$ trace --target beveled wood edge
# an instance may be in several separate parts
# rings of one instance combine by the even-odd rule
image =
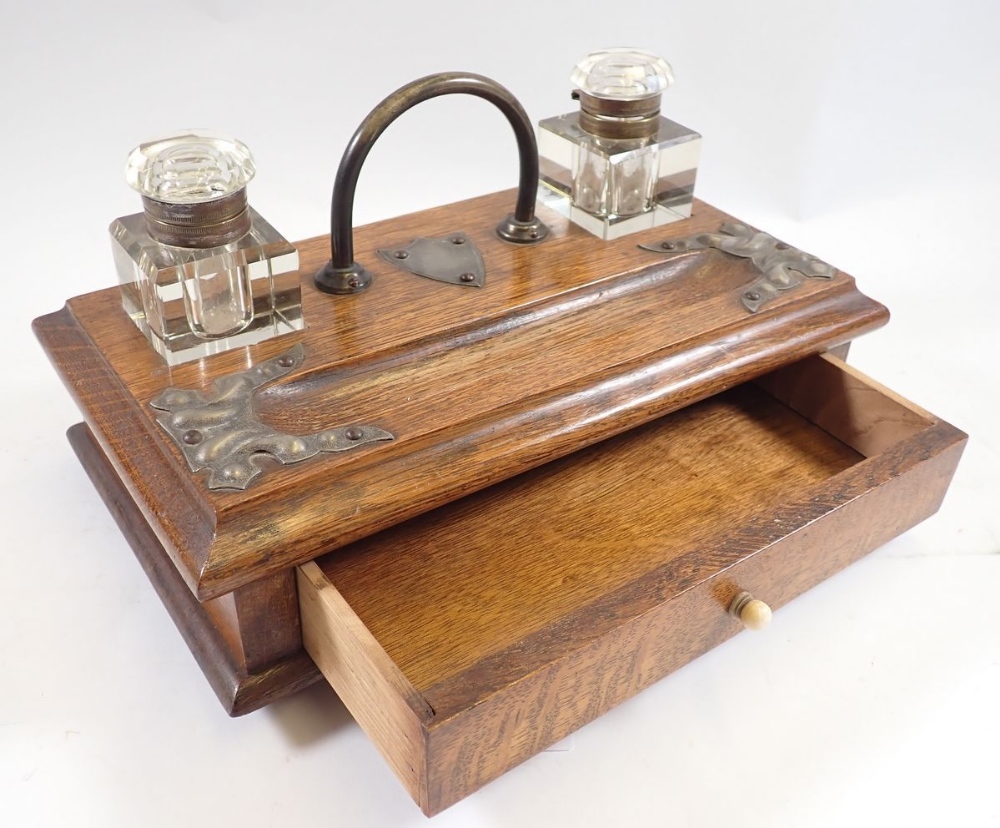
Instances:
[[[85,470],[124,536],[219,700],[230,716],[243,715],[308,686],[322,677],[312,660],[304,650],[276,661],[255,671],[247,672],[208,618],[130,496],[87,426],[80,422],[68,430],[67,437]]]
[[[317,564],[310,562],[297,568],[303,645],[345,705],[371,739],[390,767],[416,801],[423,802],[427,798],[426,729],[435,712],[389,656],[336,588],[325,576]]]
[[[156,541],[170,558],[192,591],[196,591],[200,563],[174,540],[179,536],[176,525],[202,527],[202,532],[194,538],[204,545],[210,544],[214,533],[214,515],[198,497],[195,490],[197,483],[193,478],[181,479],[172,478],[173,510],[169,516],[145,500],[130,477],[110,440],[114,440],[121,451],[128,452],[128,446],[147,443],[155,449],[150,458],[137,451],[131,458],[146,474],[154,477],[175,464],[153,422],[136,411],[138,404],[128,393],[117,376],[105,361],[67,303],[61,310],[34,319],[32,328],[65,386],[83,414],[90,435],[134,506],[142,515]],[[134,415],[115,423],[113,430],[106,427],[111,421],[108,410],[102,410],[102,422],[94,422],[82,404],[78,387],[91,385],[90,377],[97,377],[111,408],[131,409]],[[72,361],[73,377],[53,355],[60,349],[70,349],[74,355]]]
[[[551,664],[551,659],[543,654],[558,650],[564,658],[623,624],[653,609],[661,600],[665,583],[684,592],[791,536],[823,517],[919,466],[927,459],[957,448],[952,465],[952,474],[968,436],[948,423],[934,417],[922,431],[797,494],[793,499],[749,525],[738,535],[731,538],[724,552],[713,554],[702,549],[693,549],[529,637],[428,689],[423,694],[436,712],[431,729],[440,727],[451,718]],[[737,592],[735,586],[716,595],[722,613]],[[898,531],[897,535],[929,516],[940,506],[940,498],[934,508]],[[853,376],[865,377],[852,369]],[[942,486],[941,499],[948,487]],[[828,359],[818,355],[811,359]]]
[[[392,456],[374,454],[347,473],[337,484],[364,490],[361,481],[377,466],[384,480],[419,465],[440,469],[435,490],[423,490],[423,500],[354,503],[353,513],[338,516],[339,535],[332,547],[274,550],[234,572],[231,562],[248,539],[232,531],[225,515],[220,515],[214,540],[205,555],[195,592],[201,601],[224,594],[255,579],[288,566],[294,566],[492,484],[628,430],[776,368],[840,344],[885,324],[889,311],[860,292],[848,276],[838,291],[832,291],[821,299],[790,304],[782,317],[764,315],[707,333],[704,339],[659,351],[541,395],[494,411],[492,418],[457,428],[445,443],[436,432],[412,443],[408,451]],[[332,519],[328,491],[304,491],[297,502],[300,517],[318,521]],[[260,502],[255,505],[259,521],[280,520],[282,505]],[[488,466],[470,461],[470,451],[484,450],[483,445],[496,449]],[[793,319],[799,332],[793,339],[779,336]],[[596,411],[589,397],[615,399]]]

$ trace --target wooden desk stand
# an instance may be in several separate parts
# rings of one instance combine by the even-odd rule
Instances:
[[[966,436],[856,372],[828,352],[887,321],[886,309],[859,293],[849,275],[796,279],[750,310],[747,300],[770,261],[708,248],[668,256],[655,251],[721,228],[734,219],[701,203],[692,219],[605,244],[543,210],[552,237],[529,250],[499,241],[491,231],[513,195],[501,193],[362,228],[355,233],[358,256],[375,275],[373,287],[357,296],[331,297],[314,291],[310,276],[326,259],[327,239],[300,243],[306,331],[168,370],[121,310],[117,288],[72,299],[63,310],[35,321],[36,332],[84,414],[85,424],[70,429],[71,442],[228,712],[245,713],[316,680],[320,667],[425,812],[437,812],[741,629],[726,608],[744,590],[776,607],[937,510],[960,455]],[[169,386],[210,394],[218,378],[278,356],[302,344],[303,364],[255,396],[257,414],[273,427],[302,435],[361,422],[389,431],[394,440],[272,468],[243,491],[209,490],[158,422],[150,403]],[[475,241],[486,263],[486,287],[468,288],[420,279],[381,260],[374,251],[458,231]]]

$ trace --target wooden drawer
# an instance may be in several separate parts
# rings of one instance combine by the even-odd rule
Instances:
[[[805,360],[327,555],[298,569],[303,645],[426,814],[438,812],[741,630],[726,607],[744,589],[776,608],[937,510],[960,456],[966,435],[878,385],[831,355]]]

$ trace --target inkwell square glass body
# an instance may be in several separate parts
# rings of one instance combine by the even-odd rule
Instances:
[[[594,51],[577,63],[569,77],[575,88],[572,95],[580,104],[579,111],[547,119],[539,123],[540,200],[590,232],[606,240],[690,217],[702,136],[660,114],[663,93],[673,84],[673,70],[663,58],[639,49],[617,48]]]
[[[303,329],[298,251],[245,201],[245,186],[255,173],[252,156],[241,142],[191,134],[141,145],[130,156],[127,172],[129,183],[143,195],[145,212],[117,218],[109,228],[125,311],[156,350],[171,366]]]
[[[701,134],[661,116],[655,137],[648,139],[604,139],[589,135],[579,127],[579,113],[575,112],[542,120],[539,124],[540,183],[539,199],[594,235],[610,240],[635,232],[690,217],[701,146]]]

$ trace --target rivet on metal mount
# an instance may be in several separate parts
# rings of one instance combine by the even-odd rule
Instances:
[[[751,284],[740,289],[740,299],[745,308],[753,313],[782,292],[800,286],[806,278],[832,279],[837,271],[832,266],[773,237],[742,224],[727,223],[722,225],[719,233],[708,233],[656,243],[638,245],[641,249],[660,254],[666,253],[671,257],[705,249],[714,249],[727,254],[751,260],[763,276]]]
[[[254,409],[255,390],[297,369],[304,361],[305,349],[300,343],[287,353],[260,363],[247,370],[220,377],[214,384],[214,392],[207,395],[195,390],[168,388],[150,403],[158,412],[157,421],[175,441],[193,472],[208,470],[208,489],[245,489],[263,470],[255,461],[261,457],[270,457],[283,464],[297,463],[323,452],[339,452],[354,449],[373,442],[394,440],[391,433],[375,426],[354,424],[304,436],[282,433],[260,422]]]
[[[339,295],[348,295],[362,292],[370,286],[372,279],[371,273],[355,261],[346,267],[335,267],[331,259],[318,271],[315,277],[315,282],[318,288],[324,292]]]
[[[417,238],[404,248],[379,249],[378,254],[386,262],[415,275],[450,284],[477,287],[483,286],[485,279],[485,265],[482,255],[471,239],[465,233],[453,232],[442,238]]]

